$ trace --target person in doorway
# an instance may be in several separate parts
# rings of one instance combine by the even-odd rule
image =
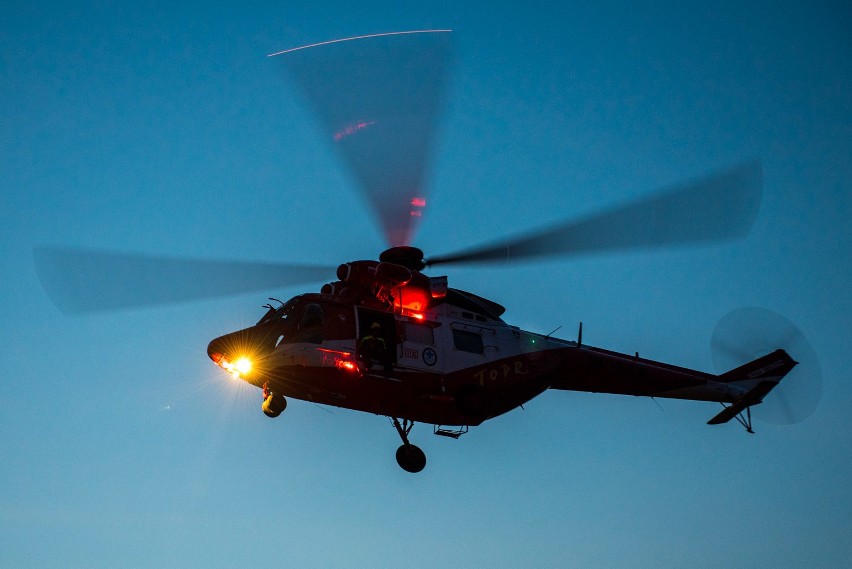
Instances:
[[[390,371],[387,342],[382,335],[381,325],[377,322],[373,322],[370,327],[369,332],[361,338],[359,345],[359,356],[365,365],[365,369],[369,371],[373,363],[378,363],[383,364],[386,372]]]

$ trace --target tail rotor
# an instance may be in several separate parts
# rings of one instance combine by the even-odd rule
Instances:
[[[788,319],[770,310],[757,307],[743,307],[731,311],[720,320],[714,330],[711,343],[714,366],[719,374],[778,349],[784,349],[798,364],[778,385],[759,407],[754,416],[769,423],[785,425],[798,423],[804,420],[816,410],[822,395],[822,375],[819,361],[815,352],[800,329]]]

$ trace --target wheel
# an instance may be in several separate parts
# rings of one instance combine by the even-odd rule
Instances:
[[[412,444],[403,444],[396,452],[396,459],[400,467],[410,473],[416,473],[422,471],[426,464],[426,457],[424,452],[418,447]]]
[[[262,406],[262,410],[265,415],[271,418],[277,417],[286,409],[287,403],[286,398],[280,395],[270,394],[264,400]]]

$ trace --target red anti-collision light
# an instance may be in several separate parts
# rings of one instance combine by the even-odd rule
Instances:
[[[358,367],[354,362],[345,360],[336,360],[336,366],[341,369],[345,370],[349,372],[356,373],[360,371]]]

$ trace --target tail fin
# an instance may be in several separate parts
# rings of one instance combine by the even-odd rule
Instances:
[[[761,403],[763,399],[797,364],[784,350],[780,349],[772,353],[752,361],[744,365],[718,376],[718,381],[731,384],[736,384],[745,390],[743,394],[738,400],[707,422],[712,425],[726,423],[753,405]]]
[[[781,348],[769,354],[756,359],[719,376],[718,380],[724,383],[767,381],[774,381],[776,384],[799,363],[792,359],[786,351]]]

